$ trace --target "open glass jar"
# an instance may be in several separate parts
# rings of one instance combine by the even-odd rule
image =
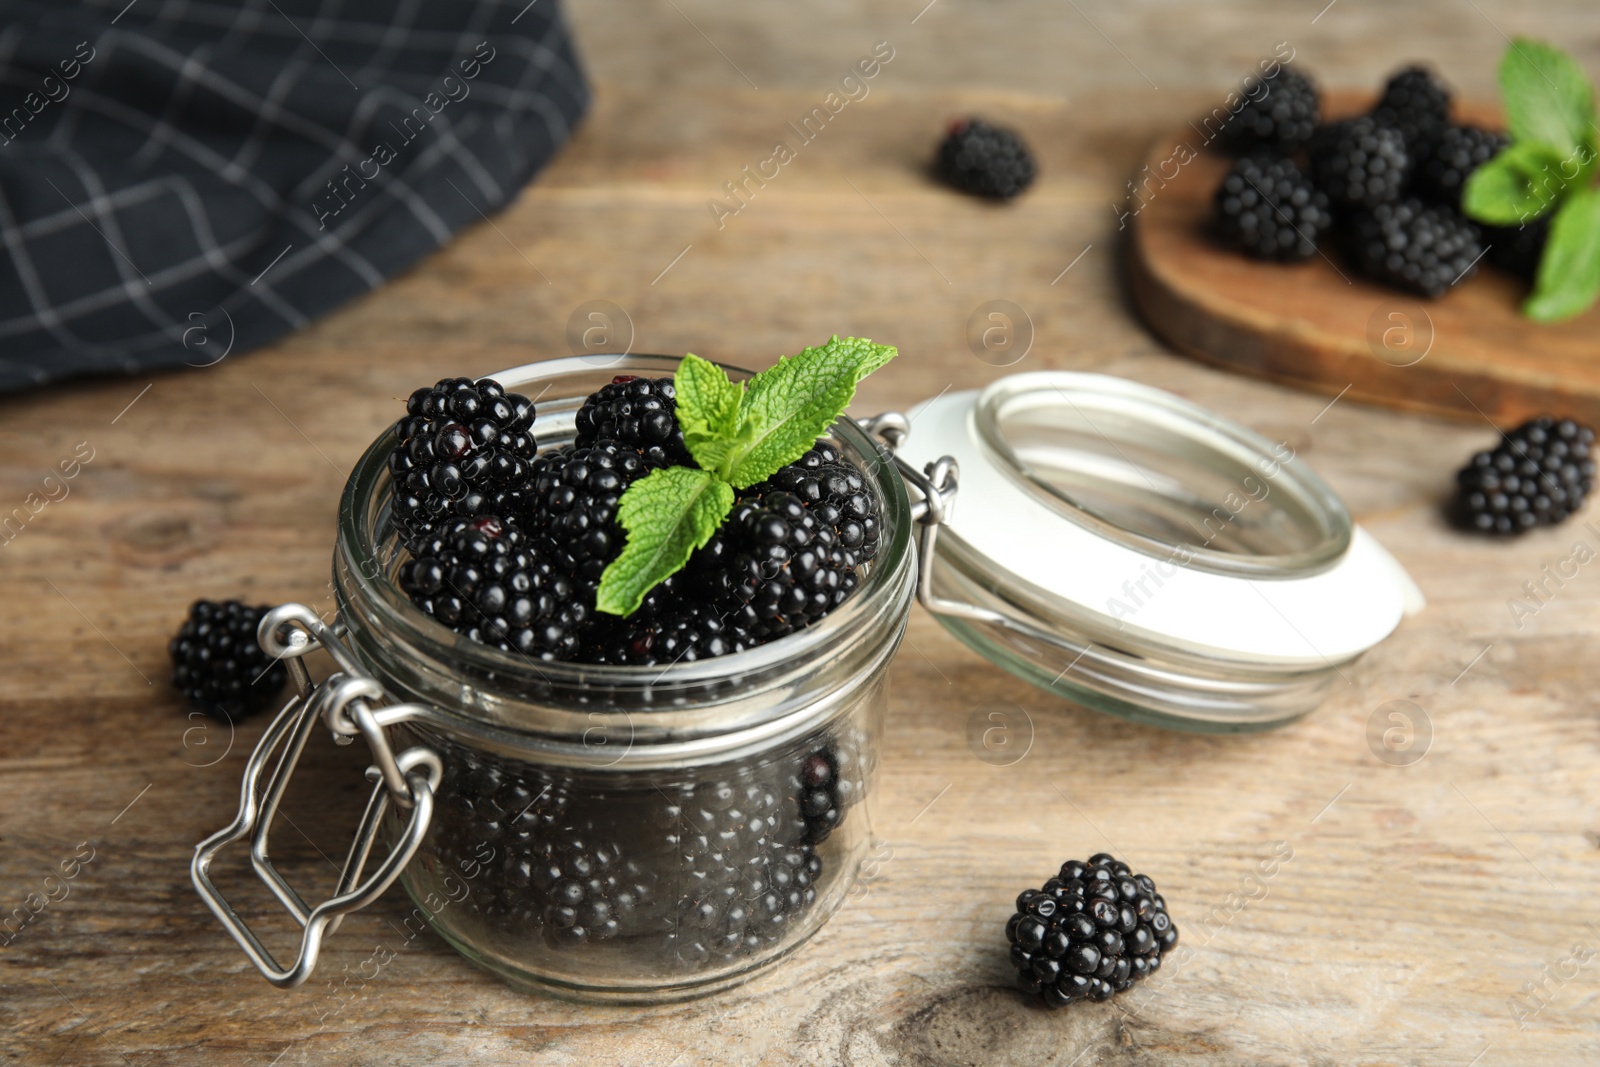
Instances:
[[[1079,703],[1145,722],[1208,731],[1263,729],[1310,712],[1344,665],[1393,629],[1414,590],[1396,563],[1352,522],[1336,495],[1287,450],[1170,394],[1105,376],[1046,372],[1006,377],[980,393],[944,394],[911,412],[836,424],[832,440],[862,472],[881,512],[880,547],[852,596],[811,626],[737,654],[657,668],[551,663],[493,649],[453,633],[411,605],[394,579],[403,558],[389,520],[391,430],[377,439],[352,472],[342,501],[333,566],[340,621],[331,627],[299,604],[273,609],[260,625],[262,647],[287,662],[300,693],[273,722],[247,765],[238,818],[198,847],[191,873],[201,896],[269,981],[291,987],[311,974],[324,935],[398,879],[431,925],[463,954],[514,984],[592,1000],[659,1001],[711,992],[741,980],[805,942],[847,897],[870,841],[869,805],[887,701],[886,670],[905,630],[913,595],[971,647],[1028,682]],[[373,792],[334,897],[310,907],[271,865],[267,836],[299,755],[318,721],[344,743],[362,736],[373,754]],[[583,399],[618,374],[665,377],[679,361],[655,356],[584,357],[531,364],[492,376],[508,389],[535,397],[540,448],[566,444]],[[223,846],[249,837],[253,867],[304,930],[296,961],[281,966],[213,886],[209,867]],[[320,648],[338,671],[314,685],[302,657]],[[380,839],[389,851],[369,874],[366,860]]]

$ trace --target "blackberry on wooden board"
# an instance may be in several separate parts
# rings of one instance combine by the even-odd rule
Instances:
[[[1069,861],[1039,889],[1025,889],[1016,900],[1016,911],[1005,926],[1018,987],[1054,1009],[1081,1000],[1105,1000],[1160,969],[1163,955],[1177,944],[1178,932],[1166,910],[1166,905],[1149,876],[1133,874],[1127,865],[1102,852],[1085,862]]]
[[[1320,238],[1333,223],[1328,197],[1319,190],[1291,159],[1279,157],[1249,156],[1235,162],[1215,193],[1213,223],[1216,236],[1224,244],[1257,259],[1290,262],[1302,261],[1317,253]]]
[[[287,680],[286,666],[268,656],[259,645],[257,633],[262,617],[270,610],[268,606],[250,606],[236,600],[217,602],[203,599],[195,601],[181,627],[168,645],[173,668],[172,684],[193,706],[218,719],[237,721],[271,707]]]
[[[976,118],[966,118],[952,121],[948,134],[938,147],[934,163],[935,174],[954,189],[992,199],[1009,199],[1018,195],[1030,185],[1035,176],[1036,166],[1028,147],[1014,131]]]
[[[1414,175],[1414,186],[1421,196],[1459,210],[1463,188],[1468,178],[1482,165],[1492,159],[1510,143],[1506,135],[1469,125],[1452,125],[1444,128],[1437,138],[1429,154],[1419,158]]]
[[[1282,153],[1291,153],[1302,147],[1310,138],[1318,122],[1320,96],[1317,87],[1310,77],[1292,66],[1280,66],[1272,76],[1262,78],[1259,87],[1246,97],[1238,110],[1228,117],[1217,133],[1217,142],[1225,151],[1240,154],[1265,150]]]
[[[1413,159],[1421,159],[1430,154],[1449,122],[1451,95],[1449,88],[1429,69],[1420,65],[1413,65],[1402,69],[1391,76],[1371,114],[1379,122],[1397,129],[1403,136]]]
[[[535,407],[524,395],[508,393],[493,379],[446,378],[431,387],[419,388],[407,400],[407,414],[396,423],[396,441],[388,461],[395,489],[391,510],[393,524],[408,549],[425,540],[452,520],[488,514],[512,515],[536,448],[532,431]]]
[[[1359,217],[1352,233],[1352,251],[1359,271],[1371,279],[1429,297],[1437,297],[1473,275],[1484,252],[1478,227],[1451,208],[1410,199],[1396,203],[1378,205],[1371,213]]]
[[[1477,453],[1457,475],[1458,491],[1451,505],[1452,518],[1465,529],[1504,536],[1521,534],[1537,527],[1559,524],[1583,506],[1594,485],[1596,465],[1592,456],[1594,430],[1568,419],[1538,416],[1505,433],[1495,448]]]
[[[1410,176],[1413,162],[1403,135],[1396,129],[1367,115],[1318,127],[1307,146],[1313,181],[1336,206],[1368,209],[1399,199]]]

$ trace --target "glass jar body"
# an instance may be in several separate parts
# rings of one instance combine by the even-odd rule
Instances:
[[[904,632],[916,578],[905,489],[868,435],[844,419],[832,439],[864,473],[882,511],[881,546],[852,597],[812,626],[742,653],[668,667],[626,668],[533,661],[470,642],[428,619],[406,602],[392,580],[403,558],[388,522],[387,436],[375,443],[353,473],[343,501],[334,575],[346,642],[391,698],[428,708],[428,714],[390,729],[396,749],[422,745],[438,753],[445,769],[422,846],[400,878],[415,904],[413,923],[426,921],[466,956],[515,985],[591,1000],[658,1002],[707,993],[739,982],[805,942],[847,898],[871,839],[869,801],[887,700],[886,668]],[[541,448],[563,445],[581,399],[616,373],[665,375],[677,361],[628,357],[601,370],[588,360],[559,360],[494,375],[509,390],[541,395],[536,430]],[[383,825],[396,834],[407,814],[393,811]]]

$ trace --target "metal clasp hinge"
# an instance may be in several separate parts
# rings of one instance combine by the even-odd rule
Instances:
[[[302,604],[285,604],[266,614],[257,636],[264,650],[287,663],[299,693],[278,714],[251,755],[244,772],[238,813],[231,825],[197,845],[190,875],[198,894],[268,981],[285,988],[301,985],[314,969],[324,936],[336,930],[344,915],[372,903],[395,881],[421,845],[432,816],[434,796],[442,778],[442,764],[436,752],[418,745],[395,755],[383,728],[419,716],[425,709],[404,703],[375,708],[371,702],[385,697],[379,684],[366,674],[335,631]],[[375,762],[365,773],[375,784],[332,897],[311,908],[272,865],[267,846],[271,825],[307,741],[319,717],[342,744],[359,735],[366,739]],[[298,954],[290,967],[282,967],[212,883],[209,869],[220,849],[249,836],[251,863],[257,875],[303,929]],[[363,873],[381,822],[392,802],[411,814],[391,853],[363,881]],[[301,657],[318,647],[328,652],[342,670],[319,685],[313,684]]]

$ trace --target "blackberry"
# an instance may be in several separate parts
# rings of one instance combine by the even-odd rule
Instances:
[[[1551,219],[1547,215],[1529,221],[1519,226],[1495,227],[1483,226],[1483,236],[1489,250],[1486,258],[1495,266],[1515,276],[1531,282],[1535,279],[1548,237]]]
[[[453,520],[486,514],[505,515],[515,512],[515,503],[536,450],[531,428],[536,408],[524,395],[509,394],[493,379],[446,378],[430,388],[418,388],[407,401],[407,415],[396,423],[396,442],[388,461],[395,488],[391,521],[408,549],[429,538]]]
[[[574,812],[572,782],[551,777],[522,765],[451,745],[440,793],[446,798],[438,808],[428,850],[433,863],[469,885],[468,905],[489,928],[518,937],[539,936],[549,946],[559,949],[664,930],[665,925],[655,913],[657,874],[624,857],[622,847],[607,836],[618,831],[618,825]]]
[[[1227,246],[1238,249],[1252,258],[1288,262],[1303,260],[1316,253],[1318,241],[1333,222],[1328,197],[1314,186],[1294,162],[1286,158],[1246,157],[1237,161],[1219,186],[1214,199],[1216,236]]]
[[[201,599],[193,603],[186,619],[168,646],[173,666],[172,683],[194,706],[214,717],[234,723],[270,706],[288,678],[284,664],[267,656],[258,643],[257,630],[268,606],[250,606],[235,600],[217,602]]]
[[[1363,208],[1372,208],[1399,198],[1410,175],[1412,160],[1403,135],[1394,127],[1385,125],[1369,115],[1319,127],[1310,140],[1308,154],[1314,181],[1336,205]]]
[[[621,552],[627,536],[615,519],[620,498],[629,485],[656,467],[635,450],[610,440],[590,445],[570,445],[541,454],[532,463],[523,493],[521,523],[547,551],[554,565],[572,578],[577,597],[592,608],[598,583],[607,564]]]
[[[682,963],[695,966],[752,953],[778,940],[790,920],[813,904],[824,861],[808,841],[794,799],[783,792],[782,765],[755,768],[729,779],[679,785],[659,814],[674,856],[677,881],[683,888],[672,910],[671,952]]]
[[[624,618],[600,616],[586,641],[582,658],[588,662],[628,665],[667,665],[679,662],[691,662],[746,650],[757,643],[747,631],[723,617],[717,609],[657,587],[637,612]]]
[[[1454,520],[1465,529],[1502,535],[1519,534],[1539,526],[1557,525],[1582,507],[1594,484],[1596,465],[1590,454],[1595,436],[1593,430],[1568,419],[1539,416],[1504,434],[1495,449],[1475,454],[1469,464],[1458,473],[1458,492],[1452,506]]]
[[[1133,874],[1127,865],[1102,852],[1086,862],[1068,861],[1040,890],[1025,889],[1016,900],[1017,910],[1006,925],[1011,961],[1018,972],[1017,985],[1023,992],[1039,997],[1052,1008],[1087,999],[1104,1000],[1159,969],[1164,954],[1177,944],[1178,933],[1167,912],[1165,902],[1150,877]]]
[[[1280,66],[1275,75],[1261,80],[1266,92],[1254,98],[1247,97],[1239,110],[1230,116],[1218,131],[1217,139],[1222,149],[1238,154],[1267,149],[1287,154],[1297,150],[1309,140],[1318,121],[1319,93],[1315,84],[1308,76],[1291,66]]]
[[[1427,67],[1411,66],[1399,71],[1390,78],[1380,99],[1371,113],[1377,121],[1400,131],[1414,159],[1426,158],[1448,125],[1451,101],[1451,91]]]
[[[583,447],[612,442],[637,450],[650,466],[695,465],[685,445],[681,429],[676,419],[675,389],[672,378],[651,379],[622,374],[587,398],[575,417],[576,444]]]
[[[591,603],[574,596],[574,583],[520,529],[498,516],[456,519],[448,530],[415,547],[416,556],[401,566],[399,584],[417,607],[452,629],[482,644],[543,659],[572,659],[578,650],[580,630],[589,617]]]
[[[1483,253],[1479,228],[1452,209],[1440,205],[1429,206],[1414,198],[1397,203],[1383,204],[1358,220],[1353,236],[1355,257],[1360,270],[1369,278],[1430,297],[1437,297],[1476,272],[1476,263]]]
[[[842,820],[845,814],[864,794],[868,769],[865,763],[865,735],[853,729],[805,757],[800,763],[798,805],[805,826],[804,839],[808,845],[819,845],[827,839]]]
[[[1035,163],[1026,145],[1013,130],[992,125],[977,117],[953,120],[945,138],[938,147],[934,163],[934,171],[937,177],[960,191],[993,199],[1009,199],[1015,197],[1030,185],[1035,176]]]
[[[1452,125],[1443,129],[1427,157],[1421,157],[1414,176],[1415,187],[1422,196],[1459,210],[1463,185],[1476,169],[1493,158],[1510,143],[1503,134],[1468,125]]]
[[[692,590],[736,626],[761,641],[785,635],[821,618],[845,599],[859,584],[856,553],[842,546],[835,526],[822,524],[794,493],[774,491],[740,500],[722,526],[692,558],[674,587]]]
[[[823,439],[799,459],[778,471],[764,485],[752,488],[758,493],[768,489],[785,491],[794,494],[822,525],[835,527],[837,545],[854,553],[858,563],[873,559],[878,549],[881,529],[878,508],[861,472],[841,455],[838,448]]]

